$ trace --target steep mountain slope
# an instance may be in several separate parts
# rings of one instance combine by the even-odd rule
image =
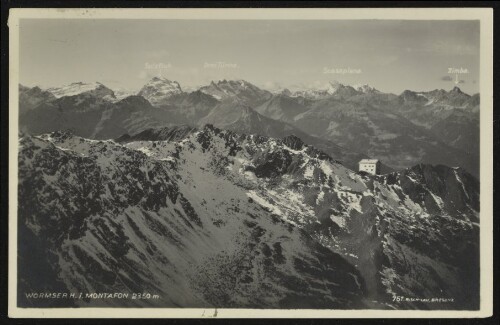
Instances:
[[[42,92],[45,94],[50,93],[49,100],[44,100],[29,110],[22,110],[22,101],[20,101],[19,122],[21,131],[31,134],[38,134],[63,129],[72,129],[77,134],[87,137],[91,137],[94,131],[95,126],[101,118],[103,111],[113,107],[113,101],[116,99],[113,91],[102,84],[97,82],[90,84],[77,82],[60,88],[52,88]],[[24,93],[20,93],[20,100],[22,99]]]
[[[290,123],[310,135],[331,141],[340,145],[379,159],[397,169],[406,168],[421,162],[464,167],[478,177],[479,169],[479,131],[478,127],[479,95],[469,96],[456,87],[450,91],[440,90],[421,92],[405,91],[399,96],[383,93],[367,85],[355,88],[337,83],[332,83],[329,88],[322,90],[311,90],[307,92],[291,92],[278,94],[255,109],[260,113],[270,118]]]
[[[97,139],[104,139],[115,138],[125,133],[135,133],[150,128],[155,127],[172,125],[171,117],[168,110],[163,108],[153,107],[147,100],[140,96],[130,96],[122,100],[113,104],[110,109],[104,110],[90,137]]]
[[[247,105],[243,104],[237,99],[229,99],[222,102],[218,105],[205,117],[198,122],[199,127],[210,124],[223,129],[241,133],[252,134],[276,138],[283,138],[290,135],[298,137],[306,143],[314,146],[330,155],[350,168],[356,169],[358,161],[366,156],[358,152],[346,149],[338,145],[333,142],[309,135],[297,128],[280,120],[275,120],[264,116],[258,113]],[[384,172],[393,170],[384,165]]]
[[[41,273],[52,287],[63,286],[76,291],[146,291],[160,294],[161,300],[129,302],[157,306],[192,306],[298,308],[361,308],[477,309],[478,305],[478,278],[479,184],[465,170],[439,166],[419,165],[405,171],[374,177],[352,172],[322,152],[292,136],[279,140],[260,136],[238,134],[208,126],[198,131],[181,128],[152,133],[152,141],[146,139],[147,135],[133,136],[123,143],[87,140],[64,133],[57,133],[21,139],[20,166],[20,189],[19,226],[25,243],[20,253],[21,289],[40,290],[40,281],[33,281],[29,274],[45,267],[50,271]],[[53,261],[50,265],[29,263],[40,251],[31,248],[32,243],[48,254],[43,259]],[[78,304],[99,305],[103,301],[89,300]],[[419,300],[426,298],[454,299],[438,302]],[[404,300],[394,300],[393,296],[403,296]]]
[[[478,118],[479,102],[479,95],[470,96],[464,93],[457,87],[447,92],[443,89],[426,92],[415,92],[407,90],[391,102],[384,104],[389,108],[403,115],[417,125],[423,126],[429,129],[437,123],[441,122],[455,112],[459,112]]]
[[[304,229],[324,245],[342,254],[359,268],[365,279],[369,298],[403,308],[476,308],[478,300],[478,233],[479,185],[474,178],[463,170],[440,166],[420,165],[402,172],[374,178],[358,175],[346,169],[321,152],[305,145],[295,137],[276,140],[253,136],[244,137],[207,127],[197,137],[198,142],[203,134],[202,145],[206,153],[213,157],[222,173],[229,179],[246,188],[252,200],[259,203],[281,218]],[[431,303],[405,302],[393,305],[392,299],[393,295],[409,297],[429,297],[454,298],[454,303],[437,306]],[[150,155],[163,155],[162,151],[149,146]],[[148,143],[130,143],[130,147],[142,147]],[[235,151],[235,159],[230,158]]]
[[[184,93],[172,96],[164,101],[164,107],[169,109],[173,124],[187,124],[196,125],[200,119],[208,115],[211,111],[219,102],[218,100],[198,90],[190,93]]]
[[[439,106],[455,108],[469,108],[471,96],[462,92],[459,87],[454,87],[453,89],[447,92],[443,89],[420,93],[423,96],[428,99],[428,103],[425,105],[435,104],[433,105]]]
[[[135,133],[148,128],[172,125],[172,120],[168,110],[154,107],[141,96],[131,96],[116,102],[111,102],[103,98],[96,97],[88,92],[73,96],[62,97],[50,102],[44,103],[20,116],[20,125],[21,131],[31,134],[38,134],[60,130],[70,130],[74,133],[83,137],[100,139],[107,138],[115,138],[125,133]]]
[[[100,120],[104,111],[113,107],[112,103],[101,97],[97,97],[89,92],[67,97],[61,97],[51,101],[45,102],[30,110],[20,114],[19,119],[21,131],[31,134],[38,134],[63,129],[71,129],[77,134],[87,137],[91,137],[94,132],[95,127]]]
[[[401,115],[385,110],[366,105],[362,105],[329,99],[317,102],[310,110],[295,117],[295,126],[308,133],[331,141],[343,147],[352,148],[359,152],[363,152],[372,157],[376,157],[396,169],[400,169],[420,163],[443,164],[450,166],[460,166],[465,168],[473,174],[478,176],[479,164],[477,157],[469,154],[462,150],[449,146],[434,136],[429,131],[415,125]]]
[[[185,138],[198,131],[196,128],[186,125],[182,125],[180,126],[166,127],[147,129],[138,133],[130,135],[129,134],[125,134],[115,140],[115,141],[119,143],[137,141],[167,141],[171,142],[184,140]]]
[[[293,127],[282,122],[273,120],[265,117],[257,113],[249,106],[238,99],[228,99],[219,104],[206,116],[198,122],[199,125],[212,124],[218,127],[231,130],[239,130],[244,133],[251,133],[279,137],[285,132],[295,129]]]
[[[471,114],[470,112],[462,110],[453,110],[447,117],[439,121],[432,126],[430,130],[435,136],[451,146],[455,148],[460,148],[469,154],[474,157],[479,157],[480,151],[480,125],[479,114]]]
[[[275,120],[280,120],[289,123],[293,122],[294,117],[299,114],[303,113],[309,109],[309,108],[301,103],[296,99],[283,94],[275,95],[267,101],[261,105],[255,108],[255,111],[265,116]]]
[[[464,93],[457,87],[447,92],[444,90],[437,90],[429,92],[417,93],[406,91],[406,94],[412,93],[419,97],[419,100],[415,100],[414,96],[400,96],[392,105],[394,106],[393,110],[406,117],[413,123],[424,127],[429,130],[436,138],[452,147],[465,151],[477,162],[479,161],[479,138],[480,134],[479,125],[479,111],[480,99],[479,94],[471,96]]]
[[[390,93],[386,93],[380,92],[368,86],[368,89],[364,89],[360,86],[359,92],[360,93],[346,99],[346,102],[353,103],[357,105],[364,106],[368,105],[379,109],[387,109],[390,111],[392,111],[396,102],[397,102],[398,96]]]
[[[479,113],[480,107],[480,96],[478,93],[471,96],[465,105],[465,107],[471,110],[472,112]]]
[[[21,140],[19,197],[24,202],[19,209],[20,249],[20,292],[64,289],[73,292],[144,292],[160,296],[147,300],[80,299],[73,302],[80,306],[232,307],[287,308],[361,308],[364,285],[358,271],[337,254],[321,246],[302,230],[278,219],[248,196],[246,189],[223,178],[225,167],[217,152],[208,153],[205,133],[193,134],[188,140],[177,143],[158,142],[134,143],[128,148],[109,141],[94,141],[75,137],[66,133],[53,133],[39,138],[30,137]],[[19,301],[22,306],[43,303],[43,300],[30,300],[21,295]],[[212,144],[225,151],[223,139]]]
[[[20,84],[19,87],[19,113],[22,114],[42,104],[42,103],[49,102],[57,98],[51,93],[43,90],[38,87],[29,88]]]

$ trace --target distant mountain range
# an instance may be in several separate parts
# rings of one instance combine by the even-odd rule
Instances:
[[[43,89],[20,86],[19,106],[21,131],[30,134],[39,134],[63,129],[71,129],[76,135],[97,139],[117,138],[125,134],[134,134],[147,129],[169,126],[182,125],[200,127],[208,123],[224,129],[279,138],[293,134],[310,144],[318,147],[353,169],[361,157],[379,158],[387,167],[386,171],[403,169],[419,163],[441,164],[463,167],[478,178],[479,170],[479,94],[469,96],[456,87],[450,91],[438,90],[426,92],[405,91],[399,95],[384,93],[368,85],[352,86],[332,82],[319,89],[288,90],[272,93],[243,80],[225,80],[213,82],[194,91],[185,93],[178,82],[156,77],[148,81],[134,96],[126,96],[121,92],[117,95],[114,91],[100,83],[85,84],[80,82],[58,88]]]

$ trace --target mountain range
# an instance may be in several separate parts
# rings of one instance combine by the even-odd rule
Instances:
[[[182,307],[217,308],[436,309],[477,309],[479,304],[479,182],[463,168],[423,164],[380,175],[369,175],[351,170],[329,155],[291,134],[282,138],[224,130],[207,123],[201,129],[190,126],[149,128],[111,140],[86,139],[66,131],[22,136],[19,141],[19,206],[18,210],[19,246],[19,292],[145,292],[156,295],[157,299],[143,300],[83,299],[74,301],[73,307]],[[254,111],[241,103],[238,114],[228,117],[228,122],[255,118]],[[19,306],[45,303],[19,295]],[[67,306],[64,300],[46,300],[46,307]],[[419,298],[441,298],[447,301],[438,303]]]
[[[405,91],[398,95],[384,93],[368,85],[352,86],[331,82],[317,89],[287,90],[272,93],[243,80],[222,80],[189,92],[184,92],[178,82],[155,76],[143,86],[135,95],[124,97],[98,82],[89,84],[78,82],[67,86],[43,90],[37,87],[30,88],[20,85],[20,125],[23,133],[38,134],[69,128],[75,134],[89,138],[101,139],[116,138],[127,133],[136,133],[149,128],[182,125],[201,127],[206,123],[230,130],[273,137],[282,137],[293,134],[342,161],[350,168],[355,169],[359,159],[365,157],[376,158],[384,162],[384,171],[399,170],[421,163],[438,164],[463,167],[475,176],[479,177],[479,94],[471,96],[464,93],[457,87],[449,91],[437,90],[426,92]]]

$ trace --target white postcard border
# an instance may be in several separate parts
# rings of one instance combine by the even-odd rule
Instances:
[[[493,10],[488,8],[408,8],[306,9],[302,8],[232,9],[187,9],[183,8],[157,9],[50,9],[16,8],[10,10],[8,23],[9,29],[9,197],[9,251],[8,316],[15,318],[213,318],[422,318],[467,318],[490,317],[493,312]],[[293,310],[273,309],[202,309],[180,308],[17,308],[17,205],[18,165],[18,95],[19,73],[19,27],[20,19],[166,19],[245,20],[363,20],[370,19],[393,20],[480,20],[480,91],[481,97],[480,120],[480,263],[480,309],[476,311],[426,311],[404,310],[320,310],[298,309]]]

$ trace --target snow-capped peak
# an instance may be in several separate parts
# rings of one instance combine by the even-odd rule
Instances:
[[[212,81],[211,84],[220,87],[229,88],[236,89],[234,88],[239,88],[244,89],[254,87],[252,84],[246,81],[241,79],[235,80],[229,80],[223,79],[225,80],[220,80],[216,82]]]
[[[182,90],[180,84],[176,81],[172,81],[166,78],[162,77],[158,77],[156,76],[151,79],[143,88],[149,86],[153,86],[159,89],[173,89],[171,90],[182,92]]]
[[[241,96],[242,98],[251,99],[251,98],[258,99],[266,98],[270,97],[270,93],[267,91],[261,89],[251,83],[244,80],[228,80],[224,79],[216,82],[212,81],[208,86],[201,87],[199,90],[204,93],[210,95],[218,100],[224,100],[231,97],[236,96]]]
[[[55,87],[47,89],[47,91],[53,94],[57,98],[68,96],[74,96],[83,93],[93,91],[100,89],[109,90],[112,94],[112,91],[101,83],[99,82],[88,83],[80,82],[75,82],[68,85],[60,87]]]
[[[159,104],[166,99],[174,95],[183,93],[180,84],[176,81],[172,81],[163,77],[154,77],[139,91],[138,95],[142,96],[152,103],[154,105]]]
[[[367,93],[379,93],[379,91],[373,87],[367,84],[361,84],[359,85],[355,85],[354,88],[358,91],[366,94]]]
[[[297,89],[292,93],[291,97],[302,97],[312,99],[317,99],[326,98],[334,95],[345,96],[349,96],[357,94],[357,91],[353,87],[345,85],[337,81],[330,81],[324,84],[307,86],[302,88]]]
[[[341,88],[345,87],[344,85],[337,81],[330,81],[325,87],[326,92],[332,95],[338,92]]]

